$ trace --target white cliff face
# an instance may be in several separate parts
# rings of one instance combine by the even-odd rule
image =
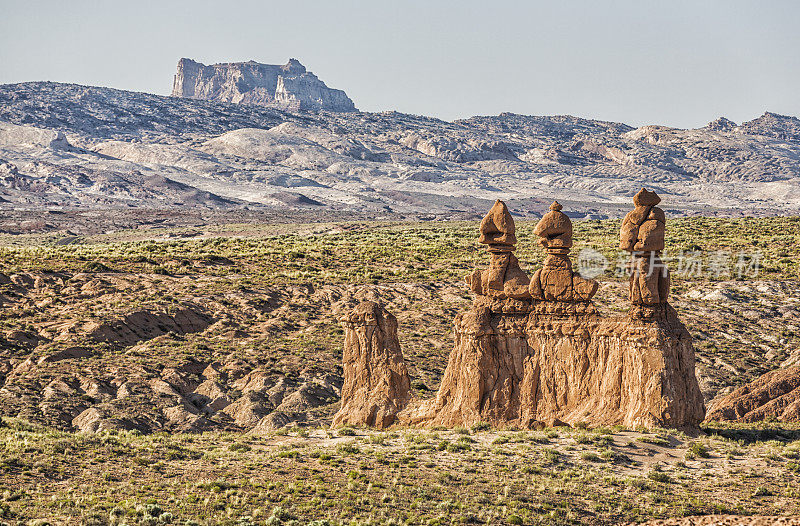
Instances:
[[[354,104],[344,91],[330,88],[294,58],[284,65],[261,64],[253,61],[238,63],[224,63],[207,66],[189,59],[184,58],[179,61],[174,81],[172,95],[177,97],[266,106],[297,110],[323,110],[339,112],[356,111]]]

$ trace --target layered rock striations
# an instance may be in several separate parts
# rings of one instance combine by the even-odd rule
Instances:
[[[729,394],[715,401],[708,412],[708,420],[715,421],[753,422],[767,420],[772,420],[784,422],[800,422],[800,366],[793,366],[770,371],[752,382],[740,387]]]
[[[397,332],[397,319],[376,302],[364,301],[342,320],[345,327],[345,341],[343,353],[343,368],[344,378],[341,407],[333,419],[334,425],[362,425],[385,427],[394,423],[397,413],[405,407],[410,397],[410,381],[400,348]]]
[[[335,216],[341,210],[374,217],[392,214],[465,218],[485,210],[501,195],[515,195],[516,212],[539,218],[549,204],[540,197],[548,194],[593,219],[616,217],[632,185],[658,186],[661,197],[672,196],[670,215],[797,215],[800,210],[800,119],[772,114],[738,125],[724,119],[701,128],[684,130],[659,126],[631,127],[623,124],[563,116],[525,116],[506,113],[451,122],[395,112],[284,112],[281,108],[292,105],[292,96],[324,109],[353,108],[347,99],[338,104],[329,90],[303,98],[290,80],[292,67],[274,66],[270,75],[257,73],[258,65],[204,66],[185,60],[172,97],[87,86],[42,82],[0,85],[0,121],[64,134],[72,148],[46,137],[0,131],[0,208],[168,207],[180,200],[185,206],[228,207],[244,204],[269,207],[308,206]],[[154,192],[151,176],[165,182]],[[241,147],[219,147],[227,141],[239,142]],[[176,195],[165,202],[162,193]]]
[[[491,259],[488,269],[477,269],[466,278],[475,298],[471,309],[455,318],[455,344],[435,399],[406,402],[396,421],[401,424],[415,426],[469,426],[483,421],[499,427],[537,427],[567,424],[694,427],[703,420],[705,408],[694,370],[694,351],[690,336],[666,301],[666,293],[659,296],[658,308],[643,312],[637,302],[627,316],[612,320],[598,315],[591,300],[598,283],[574,273],[568,253],[572,244],[572,224],[556,202],[534,229],[548,254],[543,266],[529,280],[512,254],[516,242],[513,219],[504,204],[498,201],[481,223],[480,243],[486,244]],[[343,390],[343,408],[353,405]]]
[[[254,61],[206,65],[183,57],[178,63],[173,85],[172,95],[177,97],[266,106],[296,110],[323,110],[337,112],[357,111],[354,104],[344,91],[330,88],[294,58],[284,65],[261,64]]]

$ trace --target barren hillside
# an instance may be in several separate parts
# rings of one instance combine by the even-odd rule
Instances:
[[[257,106],[168,97],[94,87],[42,82],[0,86],[0,204],[17,207],[200,207],[204,208],[259,207],[361,212],[375,217],[429,214],[448,217],[483,212],[496,198],[503,198],[517,215],[538,215],[554,197],[579,217],[615,217],[642,185],[657,191],[675,214],[767,215],[796,212],[800,207],[800,120],[770,113],[740,125],[721,118],[700,129],[683,130],[654,125],[635,129],[624,124],[561,116],[538,117],[506,113],[451,122],[400,113],[289,111]]]

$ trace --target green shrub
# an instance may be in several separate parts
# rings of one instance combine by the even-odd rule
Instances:
[[[356,454],[360,453],[360,449],[355,442],[349,442],[347,443],[341,444],[337,447],[337,451],[344,454]]]
[[[647,477],[651,480],[661,483],[672,483],[672,478],[668,474],[655,470],[648,473]]]
[[[590,462],[600,462],[601,458],[595,453],[591,452],[583,452],[580,456],[581,459]]]
[[[473,432],[486,431],[491,429],[491,425],[487,422],[479,422],[475,424],[474,424],[471,429]]]
[[[643,436],[638,438],[638,441],[655,445],[664,446],[669,446],[670,442],[667,438],[660,436]]]
[[[687,454],[687,458],[691,457],[692,458],[700,457],[701,458],[710,458],[709,448],[704,444],[700,442],[692,442],[688,450]]]
[[[548,462],[555,463],[560,461],[561,455],[557,450],[549,448],[542,449],[542,452],[544,457]]]
[[[760,486],[755,489],[753,493],[753,497],[756,497],[771,496],[775,494],[769,489],[765,487],[761,486]]]

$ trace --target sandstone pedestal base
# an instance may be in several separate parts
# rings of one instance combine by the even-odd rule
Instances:
[[[689,428],[697,426],[704,418],[703,398],[694,374],[694,352],[689,334],[668,306],[656,320],[605,320],[572,304],[563,306],[568,316],[494,313],[487,308],[474,308],[456,320],[456,342],[436,398],[429,401],[412,403],[398,415],[398,422],[407,425],[467,427],[483,421],[498,427],[531,428],[564,424],[611,425]]]

